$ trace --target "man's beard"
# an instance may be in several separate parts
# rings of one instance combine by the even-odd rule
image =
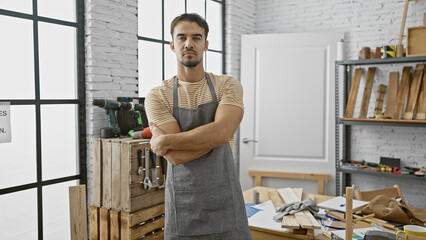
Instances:
[[[190,68],[196,67],[202,60],[203,59],[197,60],[182,60],[184,59],[180,60],[180,63],[184,66]]]

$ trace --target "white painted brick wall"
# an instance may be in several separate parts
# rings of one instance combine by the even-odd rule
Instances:
[[[255,33],[255,0],[227,0],[225,3],[225,33],[226,31],[225,48],[226,68],[225,73],[232,76],[238,80],[240,80],[240,67],[241,45],[241,34],[251,34]],[[239,169],[239,128],[235,134],[234,157],[234,161]]]
[[[368,1],[356,0],[330,0],[326,1],[306,0],[257,0],[256,5],[256,33],[278,33],[332,31],[345,31],[346,55],[351,59],[357,59],[359,50],[365,45],[373,48],[384,45],[397,44],[405,0],[372,0]],[[353,159],[378,162],[381,155],[401,158],[402,165],[417,166],[426,166],[426,128],[370,126],[354,126],[351,134],[352,146],[351,155]],[[353,175],[352,180],[361,190],[372,190],[391,186],[396,183],[401,185],[403,194],[411,205],[422,207],[426,207],[425,197],[426,181],[413,180],[413,181],[373,177],[362,175]],[[374,110],[377,88],[380,83],[388,85],[388,71],[401,71],[404,65],[384,66],[379,65],[377,70],[369,108],[369,116]],[[426,1],[410,2],[407,15],[406,27],[423,25],[423,15],[426,11]],[[363,92],[366,72],[365,70],[360,86],[354,116],[358,116],[361,97]]]
[[[137,59],[137,0],[116,1],[98,0],[85,0],[85,30],[86,76],[86,93],[87,111],[86,115],[87,129],[87,160],[88,182],[88,201],[91,202],[92,182],[92,141],[94,137],[99,137],[100,129],[107,124],[106,119],[105,110],[91,105],[92,99],[97,98],[115,99],[121,96],[137,97],[137,70],[138,66]]]

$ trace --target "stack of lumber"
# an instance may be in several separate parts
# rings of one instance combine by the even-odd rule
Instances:
[[[391,72],[389,75],[389,87],[383,84],[379,85],[376,97],[376,103],[373,118],[380,119],[388,119],[404,121],[405,120],[418,120],[422,121],[426,120],[426,83],[425,64],[417,64],[414,70],[411,66],[407,66],[403,67],[401,79],[399,79],[399,72]],[[353,78],[344,116],[344,118],[353,118],[354,111],[361,77],[363,71],[362,67],[355,70]],[[365,88],[363,93],[359,116],[360,119],[366,119],[373,83],[376,67],[369,67],[365,83]],[[385,110],[382,109],[385,96],[387,101]]]
[[[282,222],[282,227],[284,228],[293,229],[293,233],[305,233],[308,235],[313,237],[314,233],[314,229],[321,229],[321,226],[318,222],[308,210],[304,210],[296,213],[284,216]],[[284,189],[272,190],[268,192],[269,196],[273,203],[276,209],[280,208],[284,204],[289,204],[295,202],[300,202],[302,197],[302,190],[304,189],[298,188],[282,188]]]

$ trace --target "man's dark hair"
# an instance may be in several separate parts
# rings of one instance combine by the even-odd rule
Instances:
[[[199,26],[205,30],[205,40],[207,40],[208,33],[209,31],[209,27],[205,19],[199,15],[195,13],[185,13],[176,17],[171,23],[170,28],[170,32],[173,40],[174,36],[173,35],[175,26],[180,22],[183,21],[192,22],[196,22]]]

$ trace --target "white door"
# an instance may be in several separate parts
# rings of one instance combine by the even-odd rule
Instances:
[[[334,89],[335,73],[334,69],[337,52],[337,42],[343,38],[343,33],[297,33],[295,34],[273,34],[243,35],[242,40],[241,73],[241,80],[244,90],[245,113],[240,128],[240,179],[243,190],[253,187],[253,179],[248,175],[248,171],[253,169],[258,170],[311,173],[328,173],[332,175],[332,180],[326,182],[325,193],[329,195],[335,195],[335,118]],[[317,186],[315,181],[307,180],[289,180],[265,178],[261,185],[271,187],[303,187],[305,192],[317,193]],[[242,140],[256,140],[246,142]]]

